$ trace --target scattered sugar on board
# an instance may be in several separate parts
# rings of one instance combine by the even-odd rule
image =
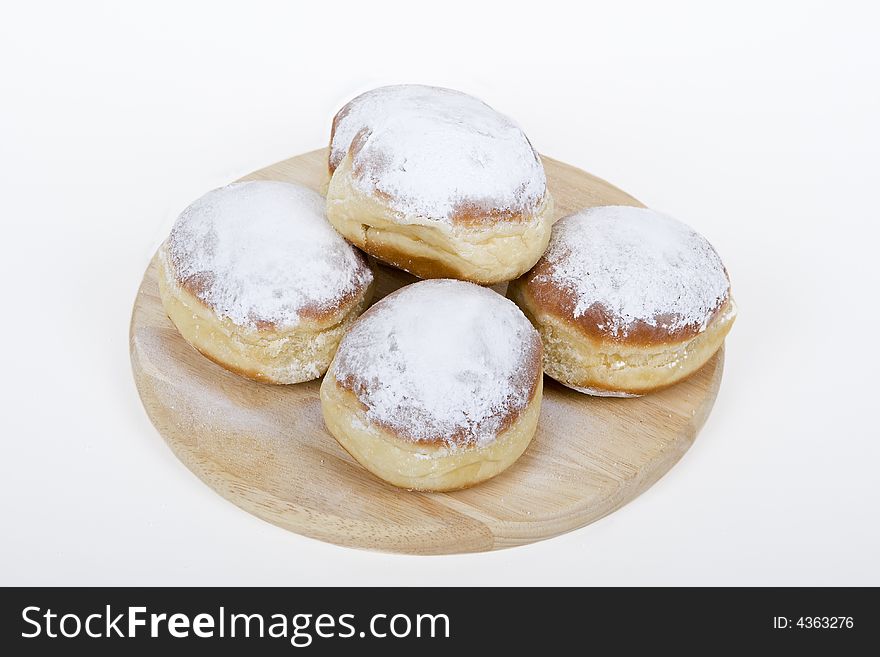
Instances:
[[[197,280],[198,297],[219,315],[243,326],[254,326],[258,321],[269,322],[280,328],[292,328],[300,322],[300,311],[305,308],[320,309],[332,308],[346,295],[353,293],[370,283],[372,275],[352,246],[336,233],[324,217],[324,197],[302,186],[274,181],[253,181],[233,184],[210,192],[190,205],[179,217],[168,241],[168,254],[179,281]]]
[[[174,332],[151,329],[139,331],[137,335],[139,351],[142,355],[142,365],[154,382],[153,392],[164,406],[174,409],[177,422],[188,430],[222,431],[287,438],[285,417],[264,404],[249,406],[229,391],[235,386],[218,385],[218,381],[238,376],[216,367],[217,371],[211,375],[200,373],[201,362],[195,363],[187,362],[188,358],[201,361],[203,357],[188,348],[182,357],[168,341],[178,342],[182,339]]]
[[[535,330],[515,304],[492,291],[470,283],[447,280],[428,280],[408,286],[375,305],[357,321],[341,343],[334,366],[336,381],[352,380],[355,394],[367,408],[366,419],[386,425],[416,441],[446,437],[448,446],[469,444],[486,445],[496,438],[505,414],[523,409],[529,401],[532,384],[530,367],[538,342]]]
[[[364,192],[371,193],[376,190],[388,196],[390,205],[403,215],[401,221],[416,223],[427,221],[449,222],[458,209],[469,206],[518,212],[533,211],[546,193],[546,181],[543,165],[522,130],[512,121],[476,98],[457,91],[419,85],[398,85],[375,89],[352,100],[338,121],[331,146],[330,163],[334,168],[343,159],[357,133],[366,127],[370,135],[353,159],[354,183]]]
[[[728,298],[729,282],[720,258],[708,241],[686,225],[670,217],[648,209],[625,206],[603,206],[588,209],[562,219],[554,225],[550,244],[544,258],[550,265],[547,273],[536,275],[536,280],[544,279],[572,292],[578,300],[574,309],[575,317],[583,316],[595,303],[603,306],[612,317],[613,325],[603,329],[614,335],[626,336],[629,326],[636,320],[673,331],[685,327],[695,327],[703,331],[713,312]]]

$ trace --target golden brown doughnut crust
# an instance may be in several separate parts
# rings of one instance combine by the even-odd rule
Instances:
[[[526,389],[529,403],[534,400],[542,386],[542,344],[537,332],[523,347],[523,357],[522,366],[516,374],[515,379],[511,381],[511,386],[520,389]],[[381,426],[385,433],[401,441],[408,441],[424,447],[440,448],[451,444],[461,447],[467,447],[470,436],[463,430],[450,434],[439,435],[415,435],[389,423],[384,423],[377,419],[372,419],[371,422]],[[365,406],[358,401],[358,395],[370,382],[348,376],[336,381],[336,387],[349,393],[357,406],[365,410]],[[517,422],[526,409],[509,407],[504,412],[492,416],[499,421],[499,429],[502,433]],[[365,318],[369,315],[370,310],[364,313]]]
[[[270,322],[256,322],[254,327],[242,326],[220,316],[192,293],[189,287],[180,283],[172,273],[164,244],[158,257],[158,276],[160,297],[167,314],[184,339],[203,355],[222,367],[244,377],[264,383],[283,384],[297,383],[317,378],[326,371],[345,332],[354,320],[368,307],[374,288],[373,283],[362,289],[357,297],[345,297],[334,310],[326,309],[305,317],[295,328],[280,329]]]
[[[495,292],[470,283],[453,280],[429,280],[405,286],[372,307],[348,330],[322,383],[321,398],[326,426],[343,447],[368,469],[395,485],[422,490],[448,490],[468,486],[495,475],[512,463],[526,448],[536,429],[543,383],[540,336],[521,311],[511,302]]]
[[[296,383],[319,377],[327,368],[346,327],[367,307],[374,277],[365,256],[336,233],[326,220],[324,197],[307,187],[279,181],[246,181],[212,190],[189,205],[180,215],[158,254],[160,297],[171,320],[189,343],[216,363],[250,378],[271,383]]]
[[[508,208],[501,208],[490,204],[471,201],[458,203],[450,217],[453,225],[476,228],[489,226],[504,222],[521,223],[529,221],[536,213],[526,213]],[[371,133],[370,128],[363,128],[354,138],[349,149],[348,153],[352,163],[357,158]],[[352,173],[357,176],[362,175],[371,163],[368,159],[357,166],[349,165]],[[335,162],[328,157],[328,171],[331,179],[339,166],[345,159]],[[333,143],[339,118],[347,109],[348,105],[334,117],[331,132],[331,144]],[[386,193],[378,189],[373,191],[373,195],[385,203],[392,198]],[[544,203],[548,202],[550,196],[549,191],[545,191],[544,198]],[[535,157],[540,159],[539,155],[535,152]]]
[[[363,192],[352,184],[350,154],[342,161],[330,180],[327,191],[327,218],[340,233],[360,249],[382,261],[422,278],[454,278],[489,285],[513,279],[532,267],[542,255],[550,238],[553,216],[553,201],[548,192],[534,216],[509,217],[493,225],[475,222],[450,225],[438,222],[429,225],[401,223],[395,211],[376,195]]]
[[[637,333],[638,338],[622,340],[619,336],[608,335],[594,326],[573,319],[565,307],[553,303],[566,296],[553,294],[536,297],[533,293],[537,286],[527,284],[531,278],[525,276],[508,285],[508,297],[519,306],[537,329],[542,338],[544,370],[547,375],[574,389],[589,389],[601,394],[624,393],[628,396],[639,396],[670,386],[699,370],[720,348],[736,317],[736,306],[730,297],[714,313],[703,331],[685,332],[678,334]]]
[[[527,291],[531,306],[537,307],[576,327],[585,337],[594,341],[624,342],[628,345],[645,347],[677,344],[697,336],[701,331],[701,326],[694,324],[685,324],[670,330],[668,318],[658,317],[653,325],[638,319],[628,325],[626,335],[613,333],[611,329],[614,325],[613,317],[601,304],[595,304],[579,315],[574,311],[578,301],[575,291],[557,285],[551,280],[552,264],[542,258],[532,269],[517,280],[510,283],[508,297],[515,293],[522,297],[522,292],[509,292],[512,288]],[[710,317],[709,323],[717,317],[729,300],[729,295],[720,300]]]
[[[555,225],[548,249],[533,269],[508,285],[508,294],[537,327],[544,345],[544,372],[566,385],[585,393],[618,396],[643,394],[675,383],[699,369],[719,349],[737,313],[730,294],[730,280],[719,256],[706,239],[684,224],[652,209],[628,206],[601,206],[586,208],[560,219]]]
[[[383,426],[368,421],[363,407],[355,395],[338,384],[331,371],[323,380],[320,393],[325,424],[330,432],[347,452],[366,469],[384,481],[405,489],[432,492],[454,491],[470,487],[494,477],[506,469],[518,459],[529,445],[536,431],[540,412],[543,384],[542,376],[537,377],[533,396],[529,402],[494,440],[486,446],[469,445],[451,448],[437,442],[416,442],[400,437]]]
[[[455,278],[487,285],[514,279],[534,265],[546,247],[553,217],[553,203],[539,156],[518,127],[477,99],[454,91],[416,85],[400,85],[371,90],[347,103],[333,118],[328,163],[327,215],[334,228],[373,257],[423,278]],[[445,181],[446,172],[453,172],[458,176]],[[434,167],[435,161],[450,165]]]

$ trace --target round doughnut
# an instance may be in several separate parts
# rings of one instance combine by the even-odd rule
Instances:
[[[358,319],[344,337],[321,387],[321,403],[326,426],[342,447],[371,472],[391,484],[408,489],[439,491],[466,488],[496,475],[512,464],[525,450],[536,431],[542,395],[541,345],[538,333],[515,305],[494,291],[466,282],[440,279],[419,282],[402,288],[379,302]]]
[[[289,384],[317,378],[325,372],[345,331],[367,306],[374,276],[364,256],[337,234],[325,219],[323,197],[302,186],[273,181],[236,183],[210,192],[183,210],[159,253],[159,287],[161,300],[168,315],[186,341],[217,364],[246,377],[263,382]]]
[[[675,383],[701,368],[720,347],[736,316],[727,273],[716,251],[704,238],[683,223],[652,210],[626,206],[592,207],[557,221],[546,253],[532,270],[508,286],[508,294],[539,329],[544,348],[544,371],[565,385],[585,393],[604,396],[638,396]]]
[[[541,160],[519,127],[478,99],[456,91],[417,85],[400,85],[375,89],[353,99],[338,112],[333,121],[329,160],[330,180],[327,195],[327,219],[350,241],[378,259],[423,278],[451,277],[486,284],[510,280],[530,269],[545,250],[550,233],[553,205]]]

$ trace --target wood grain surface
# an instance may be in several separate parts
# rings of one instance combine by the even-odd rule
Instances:
[[[723,350],[692,377],[664,391],[636,399],[593,398],[569,390],[547,378],[538,433],[524,455],[505,473],[471,489],[450,493],[418,493],[397,489],[371,476],[341,448],[323,426],[318,392],[320,381],[288,386],[262,385],[231,374],[200,355],[182,339],[165,314],[158,298],[155,259],[147,270],[134,304],[130,330],[130,352],[135,381],[148,416],[179,459],[211,488],[246,511],[293,532],[345,546],[415,554],[461,553],[505,548],[545,539],[586,525],[621,507],[652,485],[677,462],[692,443],[713,406],[723,371]],[[558,217],[591,205],[640,203],[608,183],[574,167],[543,158]],[[326,183],[326,148],[277,163],[244,178],[292,181],[321,191]],[[413,279],[410,275],[380,266],[377,299]]]

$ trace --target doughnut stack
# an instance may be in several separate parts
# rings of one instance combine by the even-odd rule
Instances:
[[[526,450],[538,427],[544,374],[583,396],[635,397],[669,386],[699,370],[720,348],[736,316],[727,272],[713,247],[689,226],[650,209],[625,206],[589,207],[557,220],[541,159],[517,124],[471,95],[417,84],[378,88],[354,98],[337,112],[331,128],[326,198],[302,186],[278,181],[238,182],[208,193],[182,212],[159,252],[159,290],[167,314],[187,342],[222,367],[264,384],[295,384],[323,377],[319,393],[326,427],[344,449],[369,471],[392,485],[420,491],[446,491],[469,487],[501,473]],[[404,287],[371,305],[377,262],[406,271],[423,280]],[[507,298],[485,286],[507,282]]]

